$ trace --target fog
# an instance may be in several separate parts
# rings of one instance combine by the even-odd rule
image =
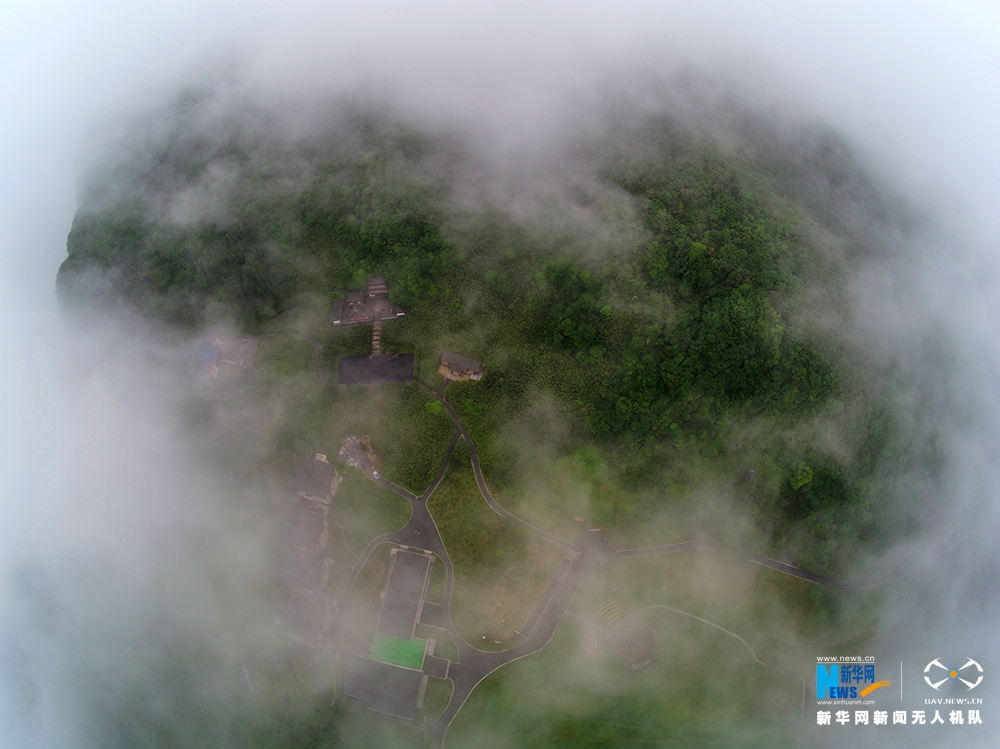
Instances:
[[[373,100],[439,133],[461,133],[480,168],[461,191],[470,202],[491,201],[542,231],[572,228],[598,246],[631,241],[627,205],[613,196],[595,238],[588,216],[558,218],[565,181],[582,180],[557,144],[599,132],[613,116],[606,102],[627,101],[655,112],[663,82],[688,69],[717,83],[689,116],[712,110],[711,99],[737,94],[780,122],[820,122],[841,133],[861,154],[869,171],[919,209],[925,232],[880,237],[895,252],[862,268],[853,281],[854,318],[875,355],[904,373],[919,433],[934,436],[943,465],[933,482],[917,470],[899,490],[939,509],[934,531],[890,552],[885,562],[911,571],[906,585],[890,588],[884,621],[871,646],[879,663],[908,668],[907,689],[915,689],[925,662],[976,659],[984,666],[982,726],[830,728],[816,737],[826,746],[848,739],[862,746],[994,746],[1000,712],[995,668],[1000,664],[1000,569],[994,541],[999,530],[1000,340],[1000,212],[1000,9],[982,4],[572,3],[465,6],[443,2],[348,5],[4,5],[0,10],[0,300],[7,345],[0,390],[3,488],[0,496],[0,675],[0,748],[94,746],[147,685],[143,675],[173,658],[173,648],[200,654],[200,667],[222,670],[268,636],[262,617],[277,490],[244,470],[273,443],[284,417],[274,403],[247,404],[233,422],[192,426],[184,407],[184,373],[175,366],[179,342],[133,318],[79,325],[64,320],[55,299],[55,278],[86,175],[109,156],[130,124],[190,82],[227,80],[234,99],[261,100],[287,112],[285,126],[307,132],[332,98]],[[227,729],[205,706],[226,693],[192,667],[188,699],[154,708],[184,724],[184,745],[216,745]],[[206,202],[201,194],[176,210],[181,219]],[[806,724],[814,718],[807,681]]]

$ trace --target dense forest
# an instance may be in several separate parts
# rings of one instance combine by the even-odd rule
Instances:
[[[338,353],[364,353],[362,340],[337,338],[327,320],[331,302],[376,274],[388,279],[392,301],[408,313],[383,331],[387,348],[416,352],[420,378],[433,385],[433,362],[445,345],[483,359],[489,373],[481,383],[452,385],[448,395],[467,418],[491,482],[510,498],[521,497],[535,444],[513,427],[544,400],[570,432],[558,449],[614,487],[614,499],[595,511],[611,531],[630,539],[660,511],[706,483],[729,495],[760,532],[760,547],[824,574],[843,575],[853,552],[872,549],[904,529],[878,494],[897,467],[901,427],[880,368],[851,339],[845,291],[852,265],[878,249],[864,222],[904,220],[857,165],[846,145],[827,132],[803,130],[784,143],[763,121],[745,113],[728,142],[661,116],[642,118],[566,148],[578,176],[562,185],[573,209],[596,221],[626,222],[630,229],[595,243],[569,221],[535,226],[498,201],[464,194],[480,169],[474,151],[457,136],[425,131],[387,113],[347,107],[325,124],[291,137],[261,112],[213,113],[211,92],[188,93],[152,118],[161,124],[126,142],[91,171],[58,277],[59,296],[68,310],[89,305],[136,310],[155,322],[192,334],[224,321],[249,334],[280,331],[291,317],[315,321],[307,332],[326,345],[325,364],[333,368]]]

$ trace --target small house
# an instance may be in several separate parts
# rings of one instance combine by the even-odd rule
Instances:
[[[438,372],[448,379],[454,381],[481,380],[485,373],[485,368],[482,362],[449,350],[444,350],[441,355],[439,363]]]

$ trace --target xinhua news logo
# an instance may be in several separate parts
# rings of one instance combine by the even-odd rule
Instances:
[[[940,691],[942,686],[948,682],[960,682],[967,686],[967,691],[974,689],[982,682],[984,675],[982,665],[969,657],[967,661],[960,669],[950,668],[943,665],[938,658],[927,664],[924,670],[924,681],[935,690]],[[963,678],[963,672],[969,678]],[[941,676],[945,677],[937,680]],[[968,680],[975,679],[975,681]]]
[[[891,685],[891,681],[875,682],[875,665],[871,662],[864,663],[823,663],[817,664],[817,680],[816,685],[817,699],[857,699],[865,697],[873,691],[882,687]]]

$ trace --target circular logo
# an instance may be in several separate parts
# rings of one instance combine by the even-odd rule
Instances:
[[[946,668],[937,658],[928,663],[924,670],[924,681],[935,690],[939,690],[942,684],[948,681],[961,681],[970,690],[978,686],[983,681],[983,669],[980,664],[971,658],[960,668],[956,669]],[[929,671],[936,667],[946,672],[946,676],[938,681],[932,681]],[[976,672],[969,671],[969,676],[977,676],[975,682],[969,681],[961,676],[962,672],[970,667],[974,665]],[[937,672],[932,672],[932,676],[938,676]]]

